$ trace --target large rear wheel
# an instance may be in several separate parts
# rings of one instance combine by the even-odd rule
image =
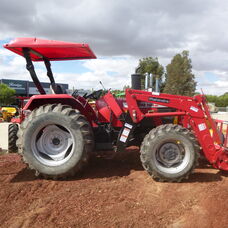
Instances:
[[[189,175],[197,164],[199,153],[200,148],[193,134],[189,130],[178,125],[166,124],[167,125],[162,125],[150,131],[150,133],[145,137],[140,150],[141,156],[140,156],[142,164],[145,169],[155,180],[162,181],[175,182],[179,182],[183,179],[187,179]]]
[[[47,178],[52,178],[54,179],[72,176],[82,168],[87,162],[89,155],[93,149],[94,143],[92,130],[89,124],[83,115],[81,115],[78,111],[73,109],[69,106],[59,104],[43,105],[32,112],[23,122],[20,129],[18,142],[20,150],[25,162],[28,163],[29,167],[35,170],[37,175],[39,174]]]

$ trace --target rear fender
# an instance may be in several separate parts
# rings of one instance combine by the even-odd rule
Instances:
[[[50,104],[57,104],[59,103],[63,105],[67,105],[71,106],[74,109],[76,109],[80,111],[80,113],[84,115],[90,123],[90,124],[97,119],[96,115],[93,109],[83,97],[78,97],[78,99],[70,95],[66,94],[51,94],[47,95],[36,95],[32,96],[28,102],[23,109],[24,110],[31,110],[31,111],[43,105]]]

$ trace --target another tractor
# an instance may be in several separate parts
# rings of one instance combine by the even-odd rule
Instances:
[[[13,152],[17,152],[17,149],[16,142],[18,138],[17,136],[18,128],[18,124],[19,124],[23,121],[24,117],[23,107],[25,106],[26,100],[30,99],[28,98],[30,97],[16,97],[16,99],[17,105],[11,106],[0,107],[0,116],[2,116],[2,118],[0,118],[0,122],[10,122],[10,124],[8,126],[8,152],[13,153]]]
[[[13,117],[15,117],[16,114],[17,116],[18,111],[16,107],[12,106],[3,106],[5,107],[0,107],[0,113],[2,121],[6,122],[10,122]]]
[[[132,74],[132,88],[125,91],[125,98],[116,98],[111,91],[100,90],[81,96],[76,91],[71,95],[67,94],[55,81],[52,73],[50,61],[88,59],[97,58],[88,45],[31,38],[18,38],[5,46],[4,47],[22,56],[26,59],[28,70],[41,95],[33,95],[22,110],[30,114],[23,118],[18,135],[17,145],[24,160],[30,168],[35,170],[37,175],[52,179],[65,178],[74,175],[86,165],[90,156],[97,150],[112,149],[117,153],[122,153],[126,147],[133,145],[140,146],[140,156],[143,167],[153,178],[160,181],[177,182],[188,177],[196,166],[200,154],[205,157],[212,166],[224,170],[228,170],[228,160],[227,137],[223,138],[209,112],[204,94],[192,97],[172,95],[140,90],[140,75]],[[33,61],[43,61],[46,67],[53,94],[46,94],[40,83],[34,70]],[[89,98],[95,100],[95,105],[91,106],[88,102]],[[176,120],[174,124],[172,119]]]
[[[3,116],[1,117],[0,118],[0,122],[12,122],[12,123],[8,125],[8,151],[11,152],[16,152],[17,150],[16,141],[17,139],[18,125],[13,121],[15,117],[18,113],[18,108],[14,106],[5,106],[0,108],[0,116]]]

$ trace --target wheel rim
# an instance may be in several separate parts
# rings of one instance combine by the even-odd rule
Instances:
[[[190,158],[190,150],[187,149],[184,144],[183,144],[179,141],[174,140],[174,141],[165,142],[161,144],[160,145],[156,151],[155,156],[155,162],[157,167],[163,172],[169,173],[172,174],[180,172],[185,169],[188,164],[189,164]]]
[[[45,126],[38,129],[33,133],[31,143],[32,151],[37,160],[43,164],[49,166],[58,166],[63,164],[68,161],[71,157],[73,153],[75,146],[75,141],[72,134],[70,130],[65,127],[58,125],[52,124],[50,124]]]

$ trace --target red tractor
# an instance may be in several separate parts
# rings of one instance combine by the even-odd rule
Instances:
[[[24,160],[30,168],[35,170],[37,175],[54,179],[72,176],[84,166],[95,150],[113,149],[117,153],[122,153],[126,147],[133,145],[140,146],[140,156],[143,167],[154,179],[161,181],[178,182],[188,177],[195,167],[200,154],[205,157],[212,166],[224,170],[228,170],[228,159],[227,136],[223,138],[209,112],[204,95],[199,95],[192,97],[172,95],[140,90],[140,78],[138,74],[132,75],[132,88],[125,91],[125,98],[116,98],[111,91],[100,90],[81,96],[76,91],[71,95],[67,94],[55,81],[52,73],[50,61],[85,59],[92,59],[96,57],[88,45],[30,38],[19,38],[4,46],[4,47],[24,57],[27,63],[26,67],[29,72],[41,95],[33,95],[22,110],[31,113],[24,117],[19,129],[17,145]],[[34,70],[33,61],[43,61],[46,67],[53,94],[46,94],[40,83]],[[89,104],[89,99],[95,100],[94,107]],[[175,125],[172,120],[175,116]]]

